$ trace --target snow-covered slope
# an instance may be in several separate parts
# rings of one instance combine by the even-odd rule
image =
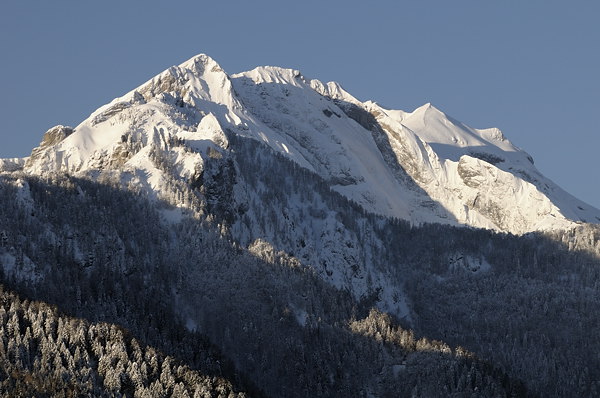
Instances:
[[[299,71],[274,67],[260,67],[248,72],[228,76],[217,63],[206,55],[199,55],[180,65],[172,67],[125,95],[100,108],[74,129],[58,126],[47,132],[42,143],[25,162],[24,171],[37,174],[63,170],[72,173],[89,173],[95,170],[124,170],[132,172],[132,181],[159,194],[165,181],[162,175],[164,169],[156,166],[157,153],[183,181],[192,181],[202,174],[206,158],[228,151],[228,133],[262,141],[275,151],[325,179],[331,187],[371,212],[407,220],[415,223],[434,222],[490,228],[519,234],[535,230],[561,228],[578,221],[600,222],[600,211],[574,198],[544,176],[536,169],[530,156],[510,143],[498,129],[476,130],[456,121],[428,103],[411,113],[385,109],[373,102],[361,102],[342,89],[338,84],[306,79]],[[5,163],[13,169],[21,164],[13,161]],[[176,142],[185,142],[187,146],[177,146]]]

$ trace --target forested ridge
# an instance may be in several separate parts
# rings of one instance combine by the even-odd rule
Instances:
[[[151,347],[145,346],[120,327],[113,324],[101,323],[92,323],[60,314],[55,307],[39,302],[24,300],[0,286],[0,390],[3,397],[60,397],[93,396],[113,397],[117,396],[146,397],[174,396],[181,397],[246,397],[245,393],[236,393],[231,384],[223,377],[205,375],[162,353]]]

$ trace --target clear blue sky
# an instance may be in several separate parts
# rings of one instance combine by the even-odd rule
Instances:
[[[474,128],[499,127],[512,142],[529,152],[542,172],[574,195],[600,208],[600,179],[597,175],[600,143],[600,1],[460,1],[260,1],[60,1],[2,0],[0,12],[0,157],[26,156],[39,142],[44,131],[56,124],[77,125],[95,109],[169,67],[202,52],[211,56],[230,74],[264,64],[300,69],[306,77],[338,81],[360,100],[372,99],[388,107],[411,110],[427,101]]]

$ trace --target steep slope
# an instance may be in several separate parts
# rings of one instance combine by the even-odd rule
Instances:
[[[180,65],[169,69],[141,86],[98,110],[74,129],[58,127],[49,131],[40,146],[33,151],[24,168],[27,172],[37,174],[59,170],[84,173],[102,169],[129,170],[138,177],[134,181],[160,194],[163,179],[147,160],[154,148],[168,152],[167,161],[186,182],[200,175],[210,148],[227,148],[227,133],[257,140],[326,180],[330,187],[359,204],[368,211],[417,223],[433,222],[489,228],[519,234],[537,230],[563,228],[579,221],[600,222],[600,211],[572,197],[539,173],[528,155],[514,146],[496,129],[476,130],[454,120],[428,104],[410,113],[385,109],[372,102],[360,102],[335,83],[324,84],[315,80],[309,81],[296,70],[262,66],[251,71],[229,76],[210,57],[199,55]],[[172,144],[182,140],[191,151],[184,150]],[[18,168],[18,163],[6,162],[8,168]]]
[[[522,379],[527,389],[542,396],[597,396],[599,367],[600,298],[596,292],[600,274],[600,229],[590,224],[552,237],[535,234],[521,237],[434,224],[419,227],[367,214],[298,166],[281,156],[261,157],[264,147],[252,139],[246,150],[257,158],[236,151],[249,165],[256,159],[266,159],[262,170],[247,173],[262,190],[259,197],[261,214],[251,201],[245,214],[255,211],[250,226],[272,230],[273,242],[257,241],[244,251],[219,224],[228,213],[227,190],[212,190],[218,167],[206,166],[213,173],[198,189],[208,191],[214,212],[202,217],[188,211],[177,220],[164,216],[176,210],[144,193],[121,189],[120,181],[103,174],[97,181],[58,174],[42,178],[27,176],[0,176],[0,279],[29,298],[47,301],[76,316],[125,326],[142,342],[182,360],[191,367],[234,380],[244,374],[269,396],[453,396],[525,396]],[[349,280],[371,280],[373,290],[358,299],[349,294],[348,284],[337,289],[324,282],[304,255],[313,251],[329,256],[324,276],[348,269]],[[399,327],[397,317],[378,314],[373,308],[398,293],[408,296],[413,326]],[[201,333],[236,365],[234,370],[198,355],[209,350],[196,333]],[[277,248],[296,237],[305,238],[305,251],[296,256]],[[292,192],[297,202],[280,216],[274,215],[297,180],[307,182]],[[300,220],[315,229],[298,235],[291,233]],[[385,276],[387,290],[378,290],[373,276]],[[175,197],[195,194],[170,184]],[[371,275],[362,274],[362,263],[372,263]],[[302,241],[286,243],[300,250]],[[18,362],[9,355],[9,369]],[[20,347],[6,342],[10,352]],[[476,354],[475,359],[458,345]],[[233,148],[244,148],[233,140]]]
[[[366,106],[389,131],[392,138],[399,124],[415,133],[427,150],[428,162],[422,162],[412,175],[434,200],[442,202],[457,218],[460,223],[478,226],[487,226],[491,228],[518,233],[535,230],[565,227],[569,224],[566,220],[599,223],[598,210],[577,200],[547,179],[536,169],[530,156],[510,143],[498,129],[477,130],[469,127],[451,118],[428,103],[409,114],[393,111],[389,112],[371,103]],[[402,147],[402,143],[392,139],[394,148]]]

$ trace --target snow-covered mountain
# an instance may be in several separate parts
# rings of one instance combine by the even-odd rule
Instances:
[[[337,84],[308,80],[298,71],[267,66],[229,76],[208,56],[200,55],[161,74],[101,108],[76,127],[57,126],[49,130],[27,159],[0,159],[0,279],[30,296],[53,303],[78,316],[116,323],[169,350],[241,386],[254,384],[268,396],[457,396],[466,391],[472,396],[527,396],[527,389],[544,396],[598,396],[598,340],[589,332],[597,329],[600,232],[600,212],[575,198],[540,174],[529,155],[510,143],[498,129],[476,130],[458,122],[428,103],[412,112],[386,109],[373,102],[360,102]],[[135,366],[96,383],[132,396]],[[198,359],[198,334],[231,361],[231,368],[213,354]],[[174,392],[176,387],[164,371],[149,374]],[[16,314],[10,317],[9,331],[25,331]],[[28,351],[10,343],[8,359]],[[163,388],[140,379],[135,388]],[[74,350],[55,335],[63,353]],[[22,365],[4,361],[0,368]],[[46,321],[46,333],[56,334]],[[28,342],[30,332],[18,338]],[[109,368],[97,365],[101,375]],[[238,379],[245,374],[252,383]]]
[[[172,67],[125,95],[100,108],[74,129],[58,126],[48,131],[25,165],[26,172],[39,174],[53,171],[84,172],[97,169],[128,169],[141,171],[142,183],[157,191],[161,189],[161,175],[147,159],[153,146],[171,152],[170,160],[182,178],[190,178],[202,172],[203,159],[212,147],[227,150],[227,133],[255,139],[327,180],[331,187],[371,212],[407,220],[414,223],[433,222],[488,228],[519,234],[537,230],[568,227],[573,222],[600,222],[600,211],[571,196],[539,172],[528,154],[511,144],[498,129],[475,129],[453,119],[429,103],[411,112],[386,109],[371,101],[360,102],[337,83],[306,79],[299,71],[274,67],[260,67],[248,72],[229,75],[213,60],[205,55],[199,55],[178,66]],[[170,146],[172,140],[184,140],[195,150],[190,152]],[[18,163],[8,162],[14,168]]]

